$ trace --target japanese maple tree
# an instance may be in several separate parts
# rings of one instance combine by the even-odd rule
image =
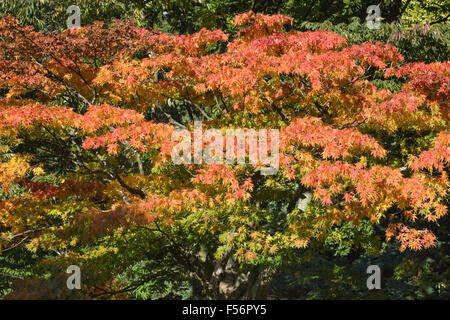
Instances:
[[[47,251],[47,257],[36,266],[43,278],[25,279],[12,297],[39,297],[47,294],[40,282],[48,272],[60,287],[54,295],[68,295],[61,275],[70,264],[79,265],[83,273],[83,297],[121,297],[146,285],[157,292],[167,279],[191,283],[198,298],[265,298],[276,271],[306,248],[321,245],[345,223],[356,228],[364,222],[375,226],[386,220],[385,241],[398,240],[401,250],[421,250],[436,246],[437,238],[429,228],[447,213],[448,191],[450,62],[402,64],[403,58],[394,47],[377,42],[349,46],[340,35],[324,31],[304,32],[284,29],[293,19],[282,15],[265,15],[248,12],[237,16],[233,23],[241,30],[235,35],[203,29],[194,35],[172,35],[134,26],[131,22],[117,21],[107,26],[100,22],[79,28],[45,34],[20,25],[15,18],[7,17],[0,21],[0,143],[1,153],[0,250],[15,250],[23,245],[28,251]],[[173,145],[172,134],[177,128],[192,129],[194,120],[202,120],[206,128],[271,128],[280,130],[280,167],[277,175],[261,175],[257,164],[174,164],[171,158]],[[402,86],[397,92],[374,86],[372,78],[397,78]],[[403,148],[406,131],[418,142],[413,147]],[[371,237],[360,240],[371,246]]]

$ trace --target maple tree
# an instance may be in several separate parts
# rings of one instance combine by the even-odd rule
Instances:
[[[429,228],[447,213],[449,142],[449,62],[402,64],[403,58],[395,47],[378,42],[350,45],[339,35],[324,31],[284,31],[293,19],[283,15],[258,15],[250,11],[235,17],[234,25],[241,30],[233,38],[221,31],[203,29],[191,35],[172,35],[134,26],[132,22],[116,21],[109,25],[100,22],[62,32],[41,33],[9,16],[0,21],[0,88],[0,133],[1,161],[0,244],[2,252],[24,247],[29,251],[51,253],[37,263],[42,277],[23,280],[11,297],[45,297],[41,283],[48,272],[61,287],[54,295],[68,295],[60,276],[70,264],[79,265],[83,273],[83,290],[78,294],[90,297],[121,297],[146,285],[158,292],[168,279],[191,282],[198,297],[217,298],[265,298],[276,271],[291,260],[297,252],[322,243],[344,224],[357,228],[364,223],[375,225],[387,218],[385,241],[398,240],[401,250],[420,250],[435,247],[437,238]],[[262,176],[257,165],[202,164],[174,165],[171,159],[173,131],[178,128],[192,128],[194,120],[202,120],[207,128],[272,128],[280,130],[280,169],[276,176]],[[397,144],[388,143],[387,137],[408,131],[421,143],[399,154]],[[370,81],[374,76],[399,79],[402,84],[399,91],[378,88]],[[371,247],[371,239],[358,240]]]

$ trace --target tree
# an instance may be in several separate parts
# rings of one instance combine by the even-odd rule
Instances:
[[[350,239],[348,244],[376,254],[383,242],[394,239],[400,243],[400,250],[423,250],[436,246],[437,238],[431,230],[447,212],[449,141],[448,127],[449,63],[402,63],[403,58],[395,47],[378,42],[350,45],[339,35],[324,31],[283,31],[294,21],[288,16],[255,14],[251,11],[237,16],[233,24],[240,29],[234,38],[221,31],[202,30],[190,35],[172,35],[134,26],[132,22],[116,21],[107,26],[100,22],[80,28],[44,34],[20,25],[16,18],[6,17],[0,22],[1,77],[0,128],[2,155],[0,174],[3,195],[0,204],[1,249],[10,251],[22,247],[45,256],[34,265],[34,277],[17,282],[11,298],[74,295],[63,288],[62,275],[70,264],[80,265],[83,275],[83,297],[113,297],[138,296],[145,287],[155,296],[162,295],[168,286],[175,286],[182,297],[191,285],[193,298],[264,298],[278,269],[295,261],[310,248],[325,247],[349,230],[360,236]],[[194,120],[202,120],[206,127],[224,130],[228,128],[279,129],[280,169],[276,175],[260,175],[261,164],[174,164],[171,158],[173,148],[172,133],[178,128],[192,129]],[[398,78],[401,84],[397,90],[379,89],[369,81],[377,77]],[[370,232],[387,219],[384,240]],[[55,292],[42,291],[44,281],[59,289]]]
[[[71,14],[66,11],[72,5],[76,5],[80,8],[81,14],[81,22],[83,25],[92,23],[100,20],[109,23],[113,18],[120,19],[120,18],[127,19],[142,19],[142,10],[145,6],[145,0],[124,1],[122,0],[107,0],[97,1],[79,0],[75,1],[63,0],[56,1],[52,0],[19,0],[17,1],[2,1],[0,4],[0,16],[12,15],[18,19],[22,25],[32,25],[38,30],[47,31],[62,30],[67,27],[67,19]]]
[[[11,15],[19,19],[22,25],[32,25],[39,30],[61,30],[66,28],[67,8],[71,5],[75,4],[80,7],[83,25],[87,25],[99,20],[109,23],[112,19],[131,18],[144,25],[182,34],[198,31],[202,28],[217,28],[230,32],[235,31],[232,22],[236,14],[251,10],[258,13],[271,14],[286,14],[294,18],[294,24],[298,26],[305,22],[320,22],[329,21],[333,24],[350,23],[355,16],[363,24],[367,15],[367,8],[375,3],[368,0],[351,1],[347,0],[294,0],[272,0],[256,1],[234,0],[197,0],[193,1],[179,0],[132,0],[128,1],[120,0],[104,0],[100,1],[78,0],[74,2],[67,0],[19,0],[17,1],[0,1],[0,16]],[[401,22],[407,27],[422,23],[441,24],[448,23],[450,4],[446,1],[430,0],[426,1],[408,0],[386,0],[379,3],[384,23]]]

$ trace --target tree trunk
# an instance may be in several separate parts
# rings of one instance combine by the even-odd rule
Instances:
[[[238,272],[237,267],[232,256],[230,256],[220,261],[217,261],[209,283],[206,292],[209,292],[209,298],[214,299],[222,299],[249,300],[266,299],[270,288],[271,283],[275,274],[275,268],[264,268],[256,267],[246,272]]]

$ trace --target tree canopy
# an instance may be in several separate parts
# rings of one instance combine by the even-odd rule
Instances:
[[[235,16],[231,31],[202,29],[190,34],[174,34],[140,25],[131,20],[99,21],[63,31],[40,30],[21,25],[19,19],[6,15],[0,22],[0,153],[0,251],[14,261],[19,249],[27,267],[19,274],[10,273],[13,290],[8,290],[8,298],[86,298],[155,298],[174,295],[201,298],[267,298],[276,276],[286,267],[314,262],[315,256],[324,247],[336,252],[356,249],[375,257],[389,246],[396,246],[401,253],[440,248],[440,234],[448,238],[448,231],[438,223],[447,218],[449,142],[449,62],[408,62],[394,45],[370,41],[354,44],[341,35],[326,30],[300,31],[294,27],[294,18],[281,14],[268,15],[249,11]],[[174,164],[171,157],[174,145],[173,134],[178,129],[192,130],[196,120],[220,132],[235,128],[279,130],[279,170],[276,175],[261,175],[259,164]],[[65,287],[64,270],[74,263],[83,271],[83,291],[68,291]],[[202,145],[213,143],[204,136]]]

